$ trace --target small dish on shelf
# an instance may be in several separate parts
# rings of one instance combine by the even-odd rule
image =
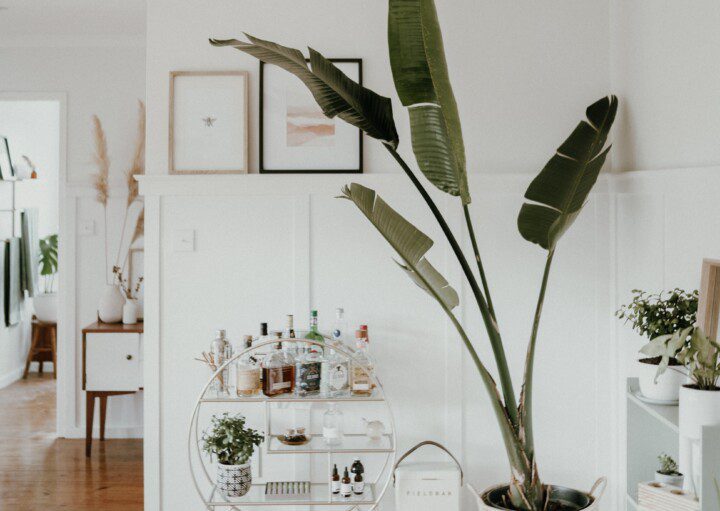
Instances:
[[[281,435],[277,435],[276,437],[282,444],[290,446],[300,446],[305,445],[309,443],[311,439],[305,435],[305,428],[292,428],[287,430],[285,434]]]
[[[679,404],[679,400],[662,400],[645,397],[640,390],[635,390],[633,393],[636,398],[643,402],[647,404],[655,405],[668,406],[676,406]]]

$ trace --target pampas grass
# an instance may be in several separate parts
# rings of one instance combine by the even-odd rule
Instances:
[[[100,120],[97,115],[93,115],[93,133],[95,144],[95,151],[94,160],[98,167],[98,171],[94,176],[93,182],[96,193],[97,201],[106,208],[108,197],[108,183],[110,164],[108,153],[106,137]]]

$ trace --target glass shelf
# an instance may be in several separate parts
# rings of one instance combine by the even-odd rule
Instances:
[[[385,400],[379,392],[375,391],[370,395],[366,396],[323,397],[318,395],[314,396],[299,396],[292,394],[288,394],[272,397],[261,395],[245,397],[228,395],[213,395],[209,390],[204,397],[200,399],[200,403],[229,403],[234,402],[251,403],[280,402],[278,403],[329,402],[381,402]]]
[[[328,446],[324,441],[322,435],[312,435],[309,443],[303,445],[293,446],[283,444],[275,435],[266,439],[267,450],[268,454],[290,454],[295,453],[299,454],[330,453],[392,453],[394,450],[392,444],[391,436],[386,434],[377,440],[373,440],[362,434],[351,434],[343,436],[342,444]]]
[[[215,486],[207,503],[208,507],[216,508],[221,507],[229,507],[292,506],[329,506],[356,505],[373,505],[375,501],[375,485],[370,483],[365,484],[365,492],[361,495],[353,495],[346,497],[331,494],[328,483],[312,483],[310,494],[302,497],[284,496],[265,496],[265,483],[252,484],[250,491],[244,497],[225,497],[219,494]]]

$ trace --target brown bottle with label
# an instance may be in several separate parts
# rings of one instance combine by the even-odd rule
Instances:
[[[343,477],[341,483],[340,494],[344,497],[349,498],[352,494],[352,485],[351,480],[349,476],[348,468],[345,466]]]
[[[284,394],[293,393],[295,385],[295,364],[291,354],[282,352],[282,343],[278,341],[273,352],[266,357],[262,364],[263,388],[263,392],[266,396],[271,397]]]

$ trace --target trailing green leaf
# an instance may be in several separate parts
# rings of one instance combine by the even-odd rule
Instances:
[[[471,203],[467,182],[466,160],[459,113],[449,78],[445,56],[442,36],[435,6],[433,0],[389,0],[388,37],[392,72],[398,94],[403,104],[409,108],[413,150],[421,171],[438,189],[455,196],[460,196],[464,204]]]
[[[360,129],[372,137],[380,140],[396,149],[399,140],[392,113],[392,107],[390,99],[379,95],[353,81],[317,51],[310,49],[310,67],[302,53],[296,49],[287,47],[246,34],[250,42],[245,42],[234,39],[224,40],[209,39],[213,46],[231,46],[269,64],[277,65],[298,77],[310,91],[325,115],[330,118],[337,117]]]
[[[617,112],[618,101],[614,95],[600,99],[586,109],[587,121],[581,121],[572,133],[529,186],[524,198],[534,202],[523,204],[518,219],[518,228],[524,238],[548,250],[552,250],[565,231],[570,227],[581,210],[589,193],[596,181],[610,148],[603,149]]]
[[[451,310],[459,304],[458,294],[449,284],[445,278],[437,271],[424,256],[434,243],[430,238],[399,214],[377,195],[375,191],[356,183],[350,185],[343,188],[341,197],[352,201],[379,231],[401,257],[406,264],[399,264],[417,285],[433,296],[438,296],[444,306]]]

